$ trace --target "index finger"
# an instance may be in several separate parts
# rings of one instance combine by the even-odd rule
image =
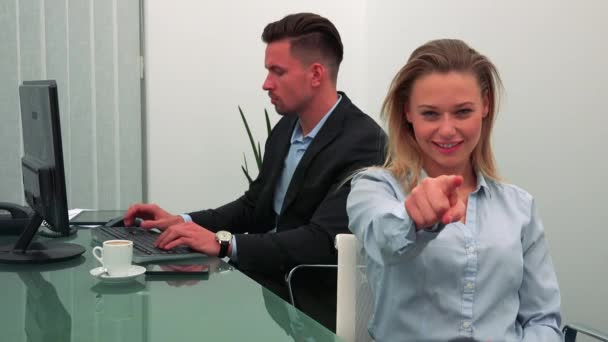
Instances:
[[[126,212],[123,220],[125,225],[128,226],[132,225],[133,221],[138,210],[138,207],[142,205],[143,204],[134,204],[129,207]]]
[[[130,206],[126,212],[124,216],[124,223],[127,227],[133,225],[135,217],[139,217],[145,219],[150,217],[152,213],[152,204],[139,203]]]
[[[445,195],[450,196],[457,188],[463,184],[463,177],[459,175],[444,175],[437,178],[440,180],[440,186],[442,191]]]

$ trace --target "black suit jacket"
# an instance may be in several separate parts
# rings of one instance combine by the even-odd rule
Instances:
[[[256,273],[267,279],[275,278],[277,284],[272,285],[253,277],[278,293],[277,286],[284,286],[284,275],[293,267],[300,264],[336,264],[336,254],[334,244],[335,234],[348,233],[348,219],[346,211],[346,201],[350,188],[348,177],[358,169],[383,163],[386,137],[381,128],[367,115],[354,105],[344,93],[340,93],[342,99],[309,146],[295,170],[284,200],[282,211],[276,218],[273,208],[273,197],[290,145],[291,136],[298,119],[296,115],[284,116],[275,126],[266,141],[262,167],[258,176],[241,198],[216,209],[189,213],[194,222],[213,231],[224,229],[236,234],[238,268],[249,274]],[[276,226],[276,233],[265,234]],[[285,298],[286,291],[278,294]]]

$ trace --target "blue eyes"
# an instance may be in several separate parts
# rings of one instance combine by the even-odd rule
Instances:
[[[458,117],[464,118],[469,116],[469,114],[473,112],[473,109],[469,108],[462,108],[453,113]],[[440,114],[438,112],[432,111],[428,110],[430,111],[425,111],[421,113],[422,116],[427,119],[435,119],[439,118]]]
[[[461,109],[456,112],[457,115],[465,116],[472,112],[473,112],[473,110],[469,108],[464,108],[466,109]]]

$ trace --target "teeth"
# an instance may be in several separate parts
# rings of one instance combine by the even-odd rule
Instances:
[[[450,148],[457,145],[458,144],[453,143],[455,144],[438,144],[440,147],[445,148]]]

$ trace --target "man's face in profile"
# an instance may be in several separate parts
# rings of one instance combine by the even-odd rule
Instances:
[[[311,80],[312,74],[308,67],[304,66],[302,62],[291,53],[289,41],[285,39],[268,44],[266,48],[265,57],[265,67],[269,72],[263,84],[263,89],[267,91],[273,105],[278,113],[282,115],[302,112],[310,101],[312,94]]]

